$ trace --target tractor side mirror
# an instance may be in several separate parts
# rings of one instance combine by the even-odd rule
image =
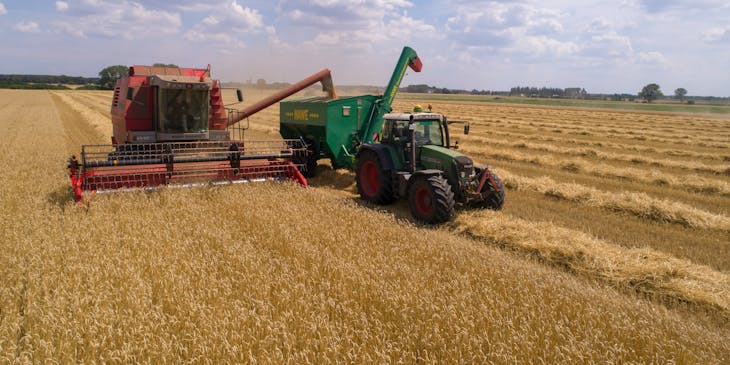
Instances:
[[[243,95],[241,90],[240,89],[236,89],[236,91],[238,102],[243,102]]]
[[[469,123],[465,123],[464,128],[464,135],[468,135],[469,133],[470,127]]]

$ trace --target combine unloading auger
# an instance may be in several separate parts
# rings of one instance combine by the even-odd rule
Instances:
[[[227,128],[269,106],[320,81],[330,97],[335,95],[329,70],[323,70],[242,110],[226,110],[223,105],[221,90],[217,81],[210,79],[209,69],[198,69],[132,66],[128,77],[117,80],[111,110],[114,133],[111,145],[83,145],[79,159],[75,155],[69,159],[68,168],[75,199],[80,202],[85,192],[107,192],[138,188],[153,189],[163,186],[192,186],[204,184],[222,184],[254,181],[292,179],[305,186],[307,182],[301,173],[307,150],[303,140],[297,139],[263,141],[249,140],[230,140]]]

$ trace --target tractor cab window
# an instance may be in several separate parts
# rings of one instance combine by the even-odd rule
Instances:
[[[159,131],[171,133],[194,133],[205,132],[208,128],[208,90],[203,90],[160,89],[159,94]]]
[[[396,142],[407,141],[408,137],[408,120],[387,120],[385,126],[383,130],[382,140],[386,142]]]
[[[415,141],[417,146],[428,145],[434,145],[443,146],[443,137],[441,128],[441,124],[438,121],[427,120],[423,121],[418,121],[414,122],[415,129],[414,132]]]

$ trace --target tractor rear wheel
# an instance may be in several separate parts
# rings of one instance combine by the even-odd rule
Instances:
[[[480,192],[484,200],[474,202],[473,205],[478,208],[483,208],[495,210],[501,210],[503,206],[505,197],[505,191],[503,183],[497,175],[484,169],[481,174],[490,173],[496,186],[493,186],[491,181],[488,178]]]
[[[408,197],[409,207],[414,218],[429,224],[439,224],[451,220],[454,215],[454,194],[447,180],[442,177],[437,175],[431,176],[416,176],[410,187]]]
[[[358,192],[363,199],[369,202],[383,205],[392,203],[395,199],[390,171],[383,169],[383,165],[376,153],[372,151],[366,150],[361,153],[358,159],[356,170],[356,183]]]
[[[383,169],[383,163],[375,152],[371,151],[364,151],[357,160],[357,167],[355,170],[355,181],[357,184],[357,191],[364,200],[377,204],[389,204],[395,201],[395,194],[393,194],[393,185],[389,170]]]

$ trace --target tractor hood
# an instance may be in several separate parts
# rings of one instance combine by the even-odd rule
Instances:
[[[425,145],[421,147],[420,156],[421,165],[425,168],[432,169],[438,169],[448,171],[454,167],[454,160],[461,168],[466,167],[471,168],[473,165],[473,161],[468,157],[460,152],[440,146],[430,145]]]

